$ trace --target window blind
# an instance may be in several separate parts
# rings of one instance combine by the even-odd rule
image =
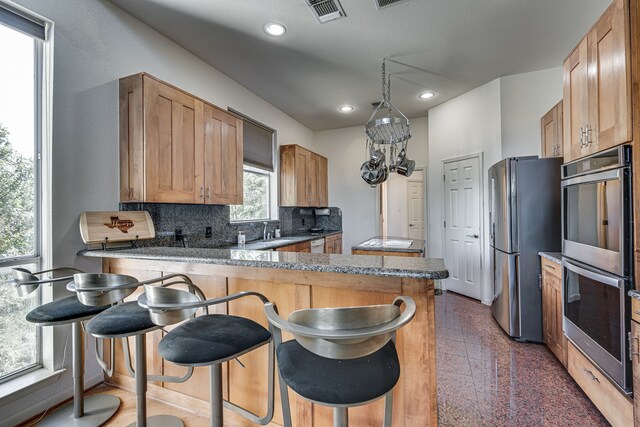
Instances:
[[[29,16],[18,10],[4,3],[0,2],[0,23],[28,35],[41,40],[46,41],[46,25],[44,21],[41,21],[36,18]]]
[[[245,164],[274,172],[274,131],[249,120],[245,118],[243,122],[243,137],[244,151],[243,158]]]

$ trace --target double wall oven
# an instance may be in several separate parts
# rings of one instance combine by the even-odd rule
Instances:
[[[627,294],[633,283],[633,212],[631,166],[631,146],[624,145],[566,164],[562,168],[563,244],[563,280],[564,314],[563,323],[566,336],[625,392],[630,393],[632,389],[631,362],[628,356],[630,323],[630,300]]]

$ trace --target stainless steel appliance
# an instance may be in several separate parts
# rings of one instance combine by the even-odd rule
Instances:
[[[542,331],[541,295],[538,278],[539,272],[539,251],[559,251],[561,246],[561,199],[560,190],[561,158],[521,157],[504,159],[489,169],[490,212],[489,217],[493,295],[492,312],[494,317],[507,334],[518,340],[541,342],[543,338]]]
[[[562,184],[563,206],[563,255],[620,276],[629,276],[633,258],[632,236],[631,165],[631,155],[630,146],[621,146],[562,166],[563,179]]]
[[[620,146],[615,148],[563,165],[562,195],[563,199],[563,329],[569,339],[627,394],[632,392],[631,362],[629,358],[630,304],[627,292],[633,285],[633,212],[631,170],[631,146]]]
[[[324,253],[325,240],[326,239],[323,238],[311,241],[311,253]]]
[[[629,347],[628,336],[630,329],[630,298],[626,295],[631,286],[631,280],[605,272],[567,258],[563,258],[564,301],[563,314],[563,326],[565,334],[579,348],[608,376],[624,391],[628,393],[632,390],[631,362],[628,356]]]

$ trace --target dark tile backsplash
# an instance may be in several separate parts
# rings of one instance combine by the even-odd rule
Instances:
[[[176,242],[175,237],[175,230],[180,229],[185,239],[184,244],[190,247],[215,247],[237,243],[237,235],[240,230],[245,233],[247,241],[262,239],[264,226],[262,221],[242,223],[230,223],[230,206],[211,205],[170,204],[150,203],[120,203],[120,210],[126,211],[141,210],[148,211],[154,224],[156,233],[156,239],[139,243],[143,245],[182,246],[184,242]],[[327,231],[335,231],[342,230],[342,211],[338,208],[329,208],[330,215],[316,216],[314,209],[302,208],[279,208],[279,221],[270,221],[266,229],[273,234],[273,229],[280,228],[283,236],[305,234],[311,227],[321,227]],[[211,238],[205,238],[206,227],[212,228]]]

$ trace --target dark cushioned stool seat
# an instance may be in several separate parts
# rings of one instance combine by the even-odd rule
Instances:
[[[226,359],[269,341],[271,335],[268,330],[252,320],[240,317],[228,315],[218,315],[214,314],[200,316],[177,327],[166,335],[159,343],[158,352],[160,356],[174,363],[194,366],[211,364],[216,361]]]
[[[71,322],[75,320],[93,316],[100,313],[109,308],[109,306],[86,306],[79,301],[77,297],[73,295],[40,306],[29,312],[26,316],[27,322],[42,324],[64,322]]]
[[[390,341],[382,348],[371,355],[355,359],[341,360],[325,358],[307,350],[295,340],[291,340],[280,345],[277,349],[277,358],[281,376],[289,386],[300,395],[308,399],[333,405],[362,403],[381,397],[390,391],[398,381],[400,373],[400,366],[394,343]]]
[[[157,327],[151,320],[148,310],[139,306],[136,300],[115,305],[89,321],[86,326],[86,330],[93,335],[104,337],[116,337],[121,336],[134,335],[138,332],[149,330]]]

